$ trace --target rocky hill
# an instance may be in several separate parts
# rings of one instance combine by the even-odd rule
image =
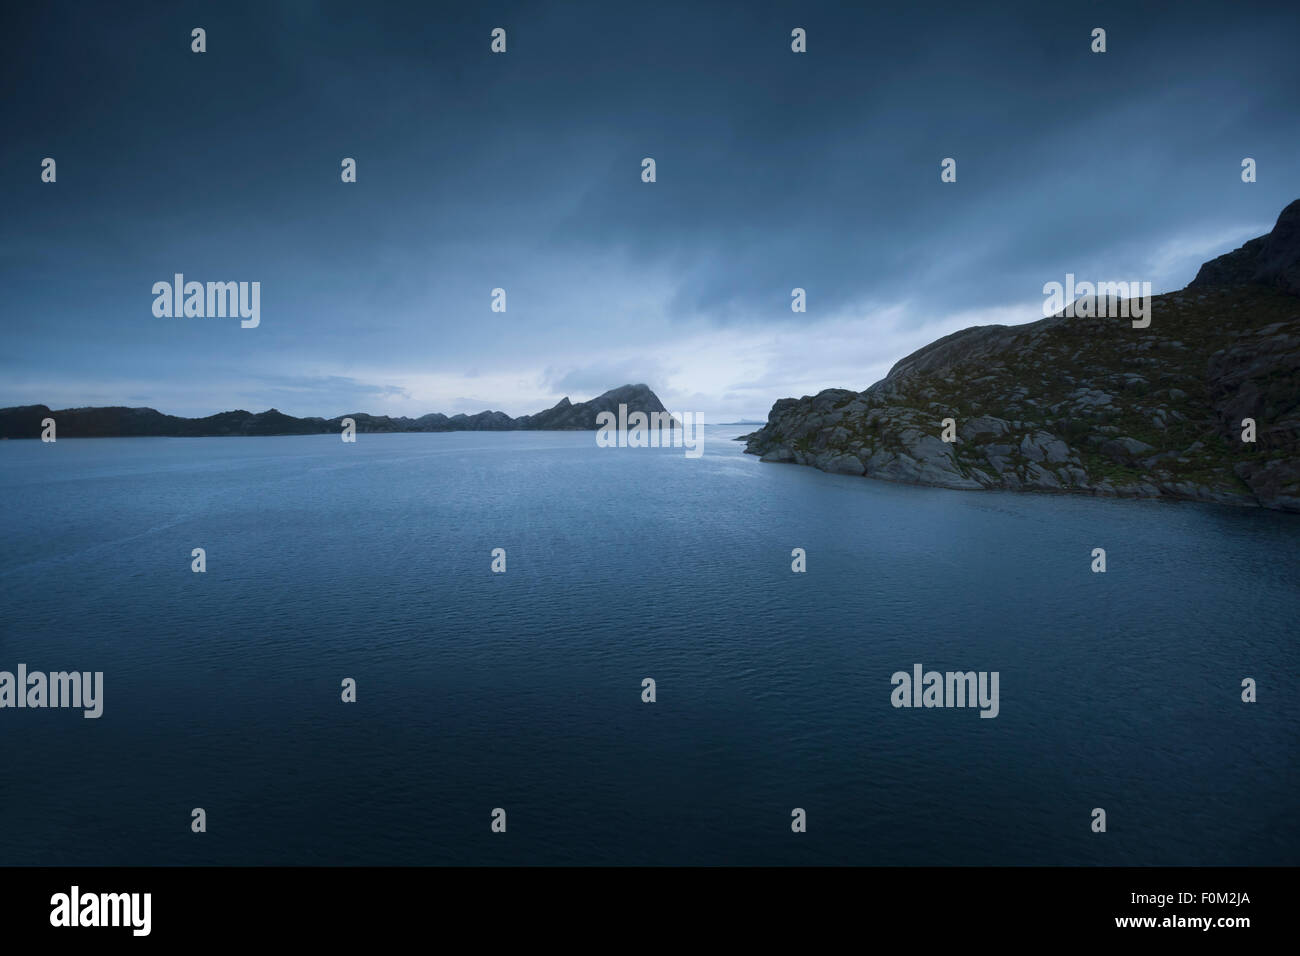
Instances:
[[[665,412],[663,404],[648,386],[640,384],[615,388],[588,402],[574,404],[566,397],[552,408],[539,413],[512,418],[501,411],[485,411],[472,415],[458,414],[450,417],[436,412],[418,418],[379,416],[358,413],[327,419],[316,417],[296,418],[273,409],[260,413],[237,410],[200,418],[188,418],[166,415],[151,408],[104,407],[52,410],[41,404],[0,409],[0,438],[39,438],[43,418],[55,419],[58,438],[155,436],[162,437],[205,437],[341,433],[343,418],[353,418],[358,432],[431,432],[497,430],[595,430],[597,415],[604,410],[617,414],[620,403],[631,412]]]
[[[1025,325],[974,327],[945,337],[900,360],[883,380],[862,392],[840,389],[775,402],[765,426],[741,440],[764,461],[812,465],[826,471],[953,488],[1031,490],[1240,503],[1300,513],[1300,202],[1285,208],[1271,232],[1205,264],[1184,291],[1152,297],[1149,328],[1134,328],[1129,318],[1079,317],[1071,310]],[[1256,442],[1244,442],[1242,420],[1256,421]],[[956,441],[942,441],[945,418],[955,419]]]

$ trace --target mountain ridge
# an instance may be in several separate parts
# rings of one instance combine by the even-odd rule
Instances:
[[[416,418],[377,416],[357,412],[332,418],[288,416],[274,408],[256,414],[240,409],[197,418],[168,415],[151,408],[131,408],[123,406],[87,407],[52,410],[44,405],[18,406],[0,409],[0,438],[40,438],[43,418],[54,418],[58,437],[219,437],[341,433],[343,419],[353,419],[358,433],[536,430],[597,430],[596,417],[602,412],[618,413],[619,404],[627,405],[629,412],[661,413],[667,411],[655,393],[644,383],[613,388],[586,402],[572,403],[567,396],[550,408],[537,413],[512,418],[503,412],[486,410],[472,415],[431,413]]]

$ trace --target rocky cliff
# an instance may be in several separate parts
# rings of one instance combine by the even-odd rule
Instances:
[[[1152,297],[1149,328],[1134,328],[1130,318],[1080,317],[1071,310],[1025,325],[975,327],[945,337],[899,361],[882,381],[861,392],[839,389],[776,402],[764,427],[745,437],[747,451],[767,461],[807,464],[832,472],[954,488],[1031,490],[1240,503],[1300,513],[1300,202],[1285,208],[1272,232],[1204,265],[1186,290]],[[1243,441],[1243,418],[1256,421],[1256,441]],[[953,419],[954,441],[945,441],[944,419]]]

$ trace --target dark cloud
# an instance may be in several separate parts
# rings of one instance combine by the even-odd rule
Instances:
[[[663,342],[731,332],[756,348],[768,337],[809,327],[798,365],[813,370],[822,358],[813,328],[822,318],[907,303],[913,328],[947,314],[1030,300],[1066,272],[1129,276],[1159,259],[1166,287],[1189,281],[1198,262],[1155,251],[1199,248],[1274,217],[1300,191],[1300,59],[1293,54],[1300,12],[1294,4],[1184,3],[1168,8],[1126,3],[929,4],[886,9],[830,3],[524,3],[493,6],[412,4],[33,5],[9,15],[0,152],[0,322],[8,365],[24,370],[0,391],[0,403],[45,400],[41,384],[85,381],[87,394],[112,392],[113,381],[211,385],[229,368],[246,368],[259,393],[300,404],[411,398],[416,377],[477,371],[536,381],[536,395],[512,400],[541,408],[555,391],[591,395],[624,381],[680,378],[683,362]],[[179,271],[194,279],[261,280],[264,322],[255,335],[208,320],[154,320],[149,285]],[[680,394],[725,396],[726,381],[761,381],[776,399],[816,373],[782,382],[779,363],[703,382],[699,364]],[[509,53],[491,56],[487,36],[495,25],[509,30]],[[342,156],[358,159],[359,183],[344,187],[337,177]],[[38,183],[42,157],[58,159],[58,184]],[[808,29],[809,54],[789,52],[789,30]],[[1241,157],[1259,160],[1259,183],[1239,182]],[[209,53],[189,53],[189,30],[207,28]],[[1107,28],[1109,53],[1088,52],[1092,27]],[[939,183],[939,160],[957,158],[958,183]],[[487,311],[493,287],[510,293],[505,316]],[[790,289],[808,290],[809,314],[790,312]],[[640,182],[641,157],[657,159],[658,182]]]

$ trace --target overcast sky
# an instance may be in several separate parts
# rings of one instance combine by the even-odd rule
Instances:
[[[1181,3],[1155,14],[1138,3],[921,4],[767,3],[564,3],[29,4],[5,17],[0,65],[0,405],[148,405],[177,415],[275,407],[292,414],[471,412],[493,407],[517,415],[643,380],[673,409],[704,412],[707,422],[764,417],[774,400],[835,387],[866,388],[910,351],[966,325],[1039,319],[1045,281],[1150,280],[1157,292],[1185,286],[1201,262],[1269,229],[1283,206],[1300,195],[1300,4]],[[180,271],[188,280],[261,282],[261,326],[242,330],[237,319],[154,317],[152,286]],[[1240,181],[1242,157],[1258,160],[1258,183]],[[507,29],[507,53],[489,52],[492,28]],[[807,29],[807,54],[790,52],[792,28]],[[191,53],[191,28],[207,29],[207,53]],[[342,158],[357,159],[358,182],[340,182]],[[1090,52],[1092,28],[1107,29],[1107,53]],[[807,313],[791,312],[791,288],[807,289]],[[957,159],[957,183],[939,181],[943,158]],[[40,182],[42,158],[57,160],[57,183]],[[641,182],[642,157],[657,160],[657,183]],[[490,311],[494,287],[507,290],[507,312]]]

